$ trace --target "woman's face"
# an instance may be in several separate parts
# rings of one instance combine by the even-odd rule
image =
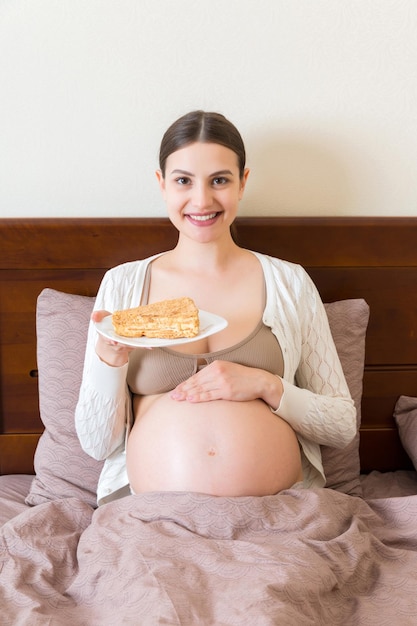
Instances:
[[[229,229],[236,216],[240,199],[242,198],[249,170],[245,170],[243,178],[239,177],[237,155],[231,150],[219,144],[211,143],[195,142],[171,154],[166,161],[165,178],[159,170],[157,176],[167,207],[169,218],[179,231],[201,241],[211,241]]]

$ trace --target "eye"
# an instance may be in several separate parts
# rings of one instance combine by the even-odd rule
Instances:
[[[227,184],[228,180],[226,177],[220,176],[219,177],[215,177],[212,182],[213,185],[215,186],[219,186]]]
[[[189,180],[191,179],[185,176],[183,176],[176,178],[174,181],[180,185],[189,185],[191,181]]]

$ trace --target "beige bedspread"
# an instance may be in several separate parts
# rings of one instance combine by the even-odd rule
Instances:
[[[2,626],[30,625],[117,626],[124,624],[151,626],[162,624],[199,626],[342,625],[390,626],[415,625],[417,621],[417,496],[366,501],[326,489],[314,490],[290,490],[275,496],[259,498],[220,498],[188,493],[157,493],[128,497],[94,510],[78,500],[70,499],[43,504],[22,513],[4,525],[0,533],[0,622]]]

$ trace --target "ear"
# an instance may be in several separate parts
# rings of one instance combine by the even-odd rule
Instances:
[[[164,194],[166,189],[165,184],[165,180],[161,170],[156,170],[155,174],[161,191],[164,196]]]
[[[247,167],[244,171],[244,173],[242,178],[240,181],[239,200],[241,200],[243,196],[250,171]]]

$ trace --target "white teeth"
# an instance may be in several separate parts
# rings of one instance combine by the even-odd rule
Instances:
[[[197,215],[190,215],[190,218],[196,221],[206,221],[212,219],[216,216],[216,213],[211,213],[213,214]]]

